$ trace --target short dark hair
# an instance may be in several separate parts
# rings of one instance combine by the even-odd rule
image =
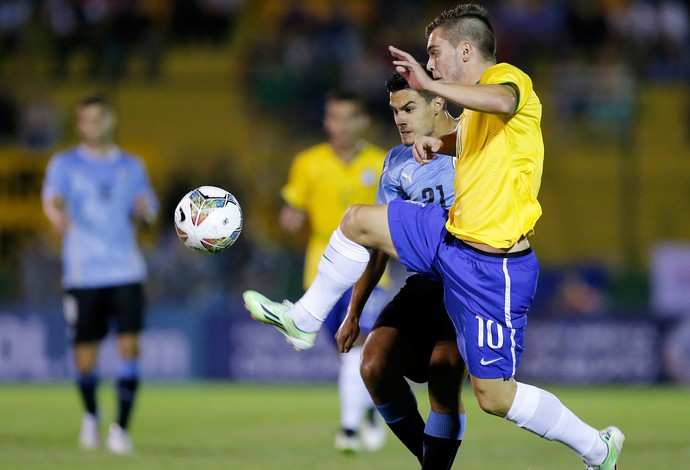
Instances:
[[[362,96],[355,92],[351,90],[345,89],[334,89],[326,93],[325,99],[325,103],[333,101],[344,101],[351,102],[357,105],[361,113],[368,114],[368,105],[366,101]]]
[[[79,107],[94,105],[100,105],[107,108],[111,108],[110,102],[108,100],[103,94],[92,94],[94,95],[89,95],[81,99],[78,104]]]
[[[396,72],[395,72],[385,81],[385,86],[389,93],[390,93],[407,89],[411,89],[408,82],[403,76]],[[435,95],[426,91],[421,91],[417,93],[419,93],[422,95],[427,103],[431,101],[435,96]],[[426,73],[431,76],[431,72],[425,69]]]
[[[473,3],[460,4],[453,8],[444,11],[427,26],[426,33],[427,38],[436,29],[441,28],[444,38],[449,41],[455,47],[463,40],[468,40],[477,46],[485,59],[490,60],[495,60],[496,50],[496,42],[494,32],[490,22],[488,12],[483,6]]]

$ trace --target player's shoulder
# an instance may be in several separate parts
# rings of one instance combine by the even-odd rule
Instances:
[[[322,142],[311,146],[300,151],[295,155],[295,160],[316,159],[324,158],[330,156],[333,152],[331,146],[326,142]]]
[[[386,156],[386,160],[391,163],[402,160],[405,160],[412,157],[412,146],[408,146],[401,144],[394,147],[389,150]]]
[[[118,157],[123,161],[129,164],[138,165],[142,164],[143,162],[140,156],[127,150],[117,147],[116,152],[118,153]]]
[[[53,167],[66,167],[72,165],[78,164],[81,159],[79,153],[79,146],[75,146],[59,150],[52,154],[49,160],[49,164]]]
[[[410,161],[416,163],[412,155],[412,147],[401,144],[390,149],[386,156],[384,163],[384,172],[388,178],[395,179],[404,168],[409,165]]]
[[[375,158],[379,158],[384,159],[387,154],[386,150],[374,144],[367,142],[365,145],[363,153],[371,156]]]
[[[502,62],[494,65],[487,69],[482,76],[480,82],[485,83],[493,83],[500,82],[501,80],[514,82],[517,81],[524,81],[531,82],[529,75],[519,68],[509,63]]]

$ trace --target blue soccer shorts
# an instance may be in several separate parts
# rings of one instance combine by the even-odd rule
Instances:
[[[508,379],[514,376],[523,350],[524,331],[527,321],[527,313],[535,294],[539,270],[539,263],[531,248],[520,252],[504,254],[496,254],[481,252],[460,241],[446,230],[447,212],[440,206],[433,204],[425,205],[404,201],[398,198],[389,203],[388,220],[392,239],[401,261],[410,271],[432,275],[441,279],[444,285],[444,299],[447,310],[455,327],[458,347],[471,375],[480,378],[501,378]],[[420,316],[420,322],[425,320]]]
[[[362,335],[366,335],[370,333],[379,314],[389,300],[388,290],[376,286],[372,292],[363,309],[360,319],[360,331]],[[352,293],[352,288],[350,288],[342,296],[329,313],[323,324],[329,333],[330,338],[337,347],[335,336],[339,328],[346,316]]]

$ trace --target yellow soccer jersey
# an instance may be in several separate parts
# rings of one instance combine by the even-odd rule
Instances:
[[[510,116],[505,116],[466,110],[461,114],[458,141],[459,153],[456,166],[455,187],[455,199],[446,228],[459,239],[486,244],[498,248],[508,248],[524,236],[531,235],[536,222],[542,213],[537,197],[540,186],[543,166],[544,148],[540,125],[542,108],[529,76],[512,65],[502,63],[493,66],[483,73],[480,84],[514,84],[518,90],[516,113]]]
[[[304,285],[306,289],[316,276],[318,264],[333,232],[338,226],[345,211],[353,204],[373,204],[376,198],[376,194],[386,152],[371,144],[364,144],[360,153],[348,162],[343,162],[334,152],[329,143],[321,143],[298,154],[292,162],[287,183],[282,190],[282,196],[286,203],[293,207],[307,212],[311,228],[305,260]],[[387,279],[382,279],[382,283],[388,283]]]

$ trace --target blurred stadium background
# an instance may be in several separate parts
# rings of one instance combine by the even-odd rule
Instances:
[[[440,11],[456,4],[450,1],[312,0],[83,0],[0,0],[0,381],[7,400],[43,382],[68,382],[72,368],[61,316],[59,241],[51,232],[41,210],[39,193],[47,160],[54,151],[75,143],[72,107],[86,92],[103,91],[114,101],[119,115],[118,142],[145,159],[163,208],[159,224],[141,235],[149,266],[149,327],[144,336],[143,371],[145,378],[185,388],[184,382],[215,379],[267,384],[333,384],[338,360],[323,336],[313,351],[296,355],[272,333],[248,321],[239,295],[247,288],[258,288],[275,297],[295,298],[300,292],[303,235],[296,239],[281,234],[274,221],[281,204],[279,193],[294,153],[323,138],[320,121],[324,92],[333,87],[353,88],[369,98],[375,118],[369,140],[385,148],[399,143],[382,84],[392,71],[386,45],[393,44],[426,61],[424,27]],[[658,393],[654,387],[690,385],[690,20],[687,2],[671,0],[486,0],[497,33],[499,60],[514,63],[530,73],[544,105],[545,170],[540,197],[544,210],[533,241],[543,267],[520,372],[522,379],[575,388],[574,399],[589,392],[581,386],[613,386]],[[184,192],[203,184],[219,185],[235,194],[243,207],[245,228],[238,242],[228,253],[205,257],[183,248],[172,229],[172,210]],[[105,353],[101,366],[106,376],[113,373],[112,355]],[[13,436],[7,422],[0,421],[0,437]],[[135,426],[145,427],[146,398]],[[164,443],[152,445],[156,452],[164,453]],[[690,457],[686,439],[683,456]]]

